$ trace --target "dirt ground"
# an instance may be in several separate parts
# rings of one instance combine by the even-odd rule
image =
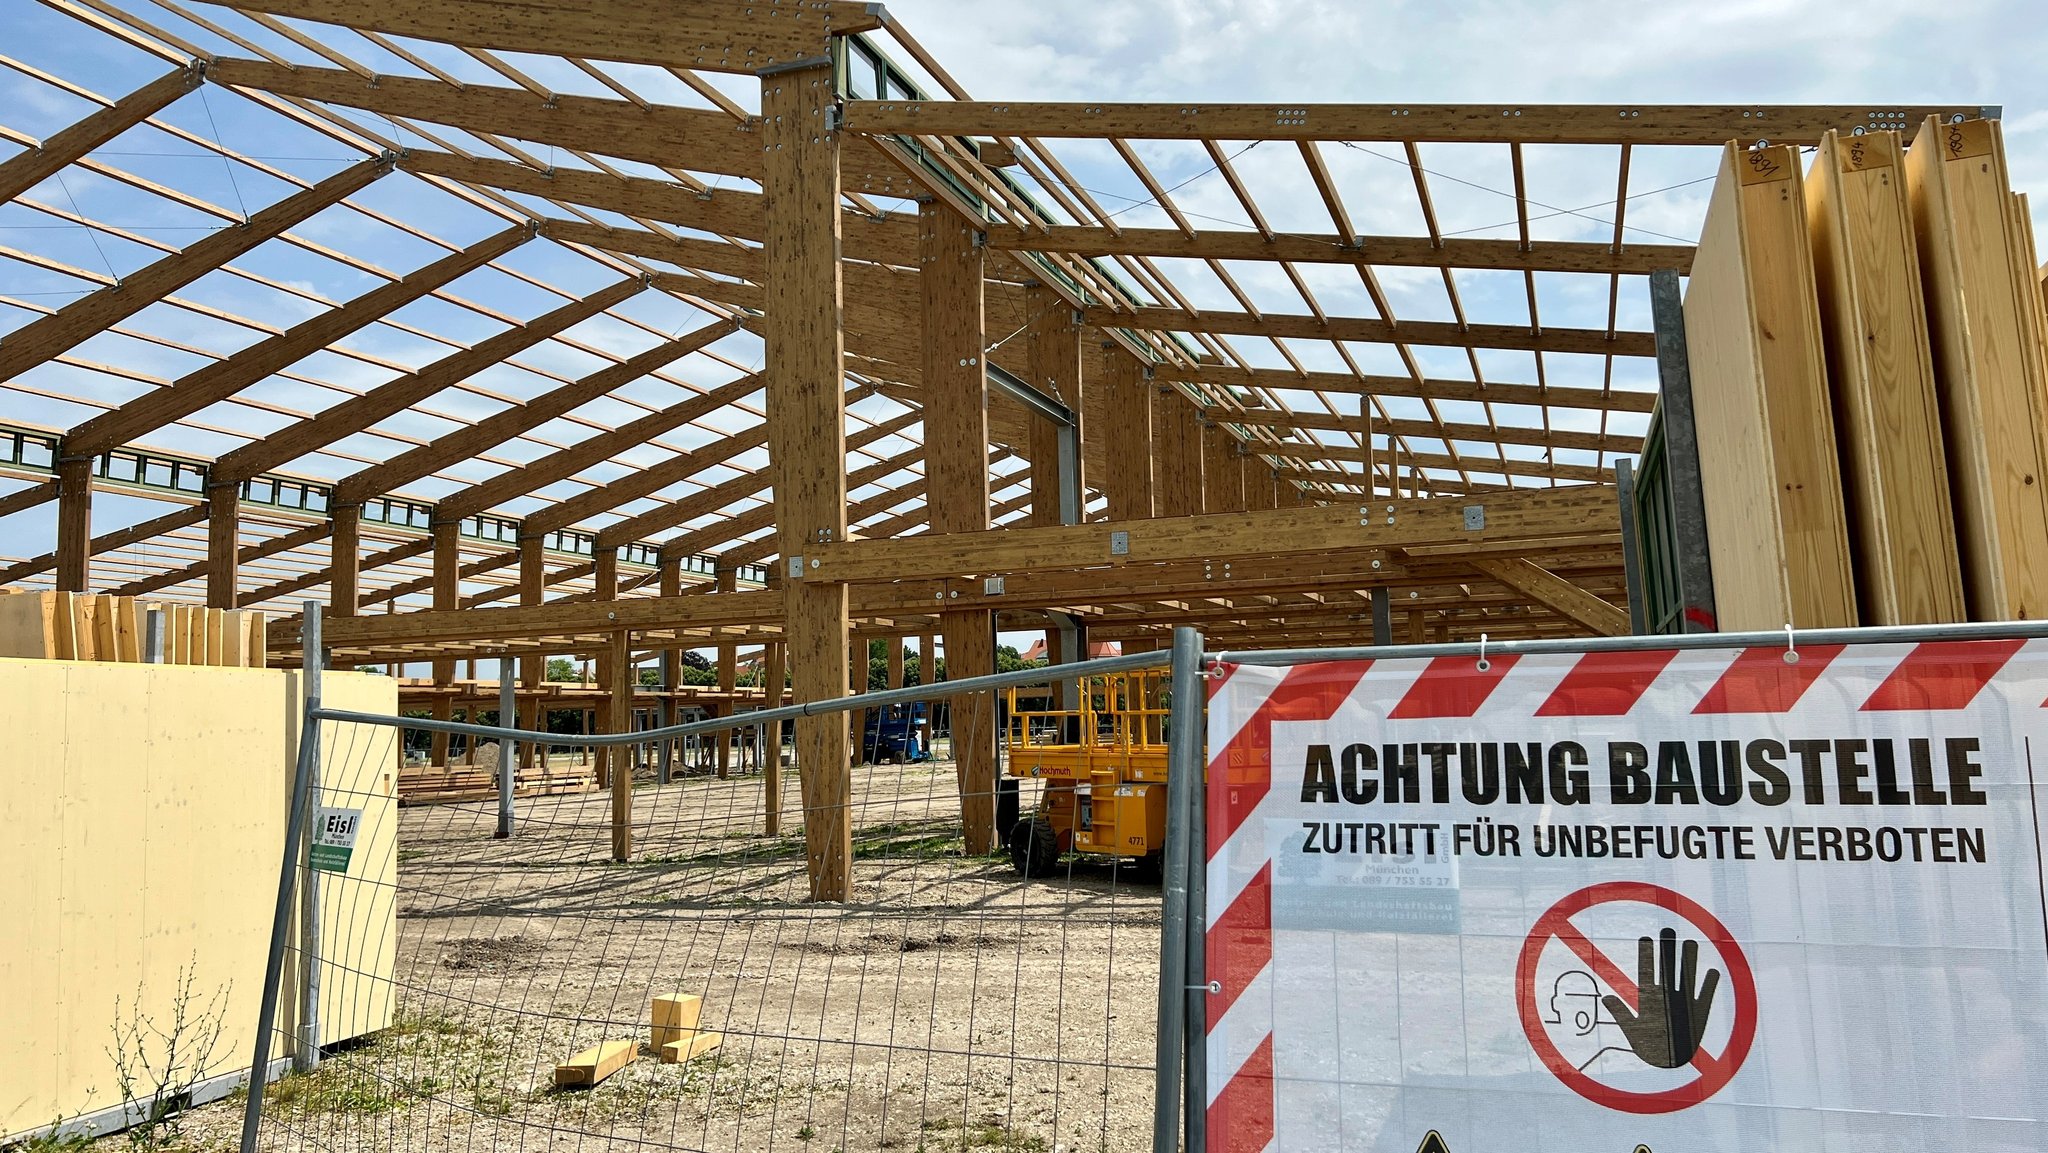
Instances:
[[[522,801],[518,835],[496,842],[491,805],[446,805],[401,810],[396,1026],[269,1090],[264,1149],[586,1149],[616,1145],[687,1150],[1130,1150],[1149,1141],[1160,892],[1101,862],[1075,862],[1050,879],[1020,880],[1004,857],[963,856],[953,766],[944,763],[855,770],[855,901],[841,906],[808,903],[800,827],[765,836],[760,776],[641,784],[635,795],[635,861],[609,862],[609,797],[588,795]],[[673,990],[704,996],[703,1027],[725,1034],[719,1050],[686,1065],[661,1065],[649,1050],[594,1090],[553,1089],[553,1065],[602,1040],[647,1038],[650,997]],[[234,1140],[240,1106],[227,1102],[194,1112],[186,1135],[200,1146]],[[801,818],[797,774],[785,771],[783,812]]]

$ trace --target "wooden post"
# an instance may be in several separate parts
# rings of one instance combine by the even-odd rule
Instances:
[[[335,506],[331,511],[333,527],[330,542],[330,594],[329,617],[348,618],[358,614],[360,599],[360,532],[361,506]]]
[[[678,722],[681,714],[674,695],[680,688],[682,681],[681,648],[670,647],[660,650],[661,681],[665,695],[660,706],[660,725],[667,728]],[[664,551],[659,558],[659,592],[662,597],[681,596],[681,558]],[[657,752],[659,759],[658,780],[664,784],[670,783],[675,775],[679,749],[679,741],[671,739],[662,742]]]
[[[1242,468],[1237,452],[1238,442],[1235,436],[1219,425],[1203,422],[1201,428],[1204,510],[1211,513],[1243,511],[1245,505]]]
[[[1429,644],[1429,610],[1416,609],[1408,611],[1408,644]]]
[[[1106,382],[1108,427],[1094,431],[1108,448],[1105,484],[1110,520],[1146,519],[1154,515],[1153,389],[1136,359],[1119,348],[1111,351],[1111,368]]]
[[[781,776],[782,722],[769,724],[763,751],[764,813],[764,831],[767,836],[779,836],[781,829]],[[783,703],[786,672],[786,645],[780,642],[772,642],[764,648],[764,701],[767,708],[777,708]]]
[[[886,686],[891,689],[902,688],[904,683],[905,662],[904,639],[900,636],[891,636],[885,639]]]
[[[593,550],[593,600],[612,601],[617,599],[618,577],[618,550],[599,548]],[[600,748],[595,753],[595,777],[599,787],[607,787],[611,782],[611,771],[621,760],[612,750]],[[597,684],[606,688],[615,697],[615,671],[612,664],[612,653],[615,646],[608,646],[598,658],[595,677]],[[613,731],[610,727],[614,720],[611,699],[607,699],[602,717],[607,731]]]
[[[1082,435],[1083,390],[1081,332],[1070,306],[1049,288],[1035,284],[1025,289],[1027,377],[1029,384],[1066,405],[1075,415],[1077,438]],[[1032,525],[1061,524],[1059,448],[1058,428],[1043,418],[1032,417],[1029,427],[1028,450],[1031,465]]]
[[[545,601],[545,538],[537,535],[519,539],[519,571],[520,605],[525,606],[539,605]],[[521,657],[520,680],[529,694],[535,694],[545,682],[545,653],[536,653]],[[547,746],[529,742],[520,742],[522,766],[532,768],[537,762],[544,772],[547,764]],[[535,731],[546,731],[545,712],[537,694],[525,704],[525,727]]]
[[[780,556],[800,558],[816,543],[842,541],[847,537],[839,135],[828,122],[838,98],[831,64],[782,70],[762,77],[761,140],[763,145],[765,388]],[[850,739],[843,716],[804,717],[797,725],[811,897],[840,902],[851,896]],[[816,701],[840,697],[849,648],[848,594],[845,584],[797,579],[785,581],[785,624],[798,699]],[[986,442],[977,442],[973,449],[979,460]]]
[[[56,548],[56,587],[58,591],[84,592],[88,589],[91,552],[92,457],[60,459],[56,466],[58,489]]]
[[[924,634],[919,637],[918,646],[918,657],[920,664],[920,685],[930,685],[936,678],[937,661],[936,650],[936,639],[934,635]]]
[[[1202,441],[1199,414],[1194,404],[1170,385],[1160,383],[1154,393],[1154,445],[1157,456],[1154,501],[1156,515],[1166,517],[1197,515],[1204,511]]]
[[[460,522],[444,521],[432,524],[432,606],[437,611],[452,611],[460,608]],[[449,734],[436,732],[432,737],[430,763],[444,766],[448,764]],[[452,685],[455,673],[455,661],[435,661],[432,665],[432,681],[437,686]],[[448,719],[450,697],[446,694],[437,694],[437,719]]]
[[[737,681],[737,644],[731,641],[720,641],[716,651],[716,665],[717,687],[727,698],[718,705],[718,714],[730,719],[736,712],[732,697]],[[731,729],[725,729],[716,734],[716,753],[717,777],[722,780],[730,778],[735,732]],[[715,592],[731,593],[736,591],[737,566],[720,556],[715,569]]]
[[[1275,489],[1276,479],[1272,468],[1266,460],[1249,453],[1245,453],[1239,457],[1241,468],[1241,482],[1244,495],[1244,508],[1249,511],[1271,510],[1278,507],[1278,497]]]
[[[209,487],[206,494],[208,505],[208,558],[206,584],[206,605],[218,609],[236,609],[239,589],[239,484],[228,483]]]
[[[928,505],[932,532],[945,533],[987,530],[990,520],[987,457],[987,391],[983,351],[986,342],[983,291],[983,253],[969,224],[947,208],[927,202],[920,207],[920,253],[924,332],[923,356]],[[953,751],[968,855],[983,855],[993,850],[995,773],[992,698],[968,695],[950,700]],[[994,672],[992,613],[964,609],[940,614],[950,680]]]
[[[631,816],[632,812],[633,760],[630,746],[607,750],[610,767],[612,856],[617,862],[631,859],[632,845]],[[630,650],[630,633],[623,629],[611,634],[606,662],[611,671],[610,690],[610,723],[612,732],[630,732],[633,728],[633,672]]]

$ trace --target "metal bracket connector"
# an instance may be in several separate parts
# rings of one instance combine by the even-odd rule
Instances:
[[[1468,531],[1482,531],[1486,528],[1484,505],[1468,505],[1463,510],[1463,520],[1464,528]]]
[[[992,596],[1001,595],[1006,591],[1005,577],[999,576],[993,576],[984,578],[984,595]]]
[[[795,580],[802,580],[804,571],[804,558],[800,555],[787,558],[786,574],[788,579]]]
[[[1110,532],[1110,555],[1115,556],[1128,556],[1130,552],[1130,539],[1128,531],[1118,530]]]

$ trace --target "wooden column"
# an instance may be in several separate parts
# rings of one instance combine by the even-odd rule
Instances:
[[[236,609],[239,589],[239,484],[209,486],[206,494],[208,506],[208,556],[206,586],[206,601],[208,608]]]
[[[60,459],[56,467],[58,490],[55,579],[57,591],[84,592],[88,589],[91,552],[92,457]]]
[[[737,645],[729,640],[718,644],[716,652],[717,688],[729,695],[737,686]],[[735,732],[728,729],[718,733],[716,739],[716,770],[718,779],[729,779]],[[722,557],[717,562],[715,578],[715,592],[720,593],[736,592],[737,566]],[[717,706],[718,715],[729,717],[735,712],[730,696]]]
[[[886,686],[891,689],[901,688],[904,684],[905,662],[905,652],[904,639],[900,636],[891,636],[885,639]]]
[[[767,836],[780,836],[781,804],[782,723],[778,721],[769,725],[762,753],[764,792],[764,830]],[[765,647],[763,673],[764,701],[767,708],[777,708],[783,703],[786,673],[786,645],[780,642],[772,642]]]
[[[593,599],[597,601],[612,601],[617,599],[618,583],[618,549],[593,549]],[[612,693],[595,718],[605,732],[613,731],[612,699],[615,695],[613,655],[616,646],[607,646],[596,662],[595,682]],[[595,758],[595,777],[600,788],[611,784],[611,770],[621,760],[608,749],[598,749]]]
[[[1107,448],[1105,486],[1109,516],[1112,521],[1150,518],[1154,513],[1153,389],[1136,359],[1119,349],[1112,352],[1109,376],[1103,383],[1108,392],[1105,410],[1109,416],[1106,427],[1090,430]]]
[[[545,537],[536,535],[522,537],[519,542],[519,601],[522,606],[540,605],[545,602]],[[545,680],[545,653],[521,656],[520,680],[529,694],[536,694]],[[545,713],[539,697],[535,695],[524,706],[524,727],[534,731],[546,731]],[[546,747],[536,748],[534,742],[520,742],[522,766],[530,768],[537,763],[545,767]]]
[[[1153,399],[1155,453],[1157,458],[1154,495],[1155,514],[1162,517],[1197,515],[1204,511],[1202,443],[1199,414],[1193,403],[1168,384],[1156,387]]]
[[[332,531],[330,539],[330,602],[327,613],[334,618],[349,618],[358,614],[360,608],[361,506],[343,505],[331,509]]]
[[[673,695],[680,689],[682,682],[682,648],[668,647],[660,651],[661,683],[666,694],[660,707],[660,722],[663,728],[678,723],[682,714]],[[682,595],[681,558],[664,551],[659,558],[659,593],[664,598]],[[656,753],[660,759],[658,778],[664,785],[671,781],[678,766],[680,746],[679,740],[664,740]]]
[[[990,525],[986,377],[983,357],[986,341],[983,290],[983,255],[969,224],[949,209],[927,202],[920,207],[920,255],[922,295],[926,470],[931,530],[940,533],[985,531]],[[994,752],[994,700],[987,694],[955,696],[950,702],[952,745],[962,809],[966,851],[972,857],[994,850],[995,757]],[[962,610],[940,615],[950,680],[994,672],[993,619],[988,611]]]
[[[1241,468],[1241,480],[1244,496],[1244,508],[1251,511],[1271,510],[1278,507],[1278,495],[1275,487],[1277,479],[1270,464],[1260,457],[1247,453],[1239,457]]]
[[[1081,331],[1071,307],[1052,290],[1039,284],[1025,289],[1027,383],[1065,404],[1075,415],[1077,436],[1085,436]],[[1028,444],[1033,498],[1031,524],[1060,525],[1059,438],[1057,427],[1040,417],[1030,419]],[[1087,489],[1084,472],[1081,488]]]
[[[612,857],[618,861],[630,860],[632,848],[631,814],[633,781],[633,758],[629,746],[607,750],[610,767]],[[633,727],[633,670],[630,651],[630,633],[622,629],[610,637],[606,662],[611,671],[609,711],[611,732],[630,732]]]
[[[1245,504],[1241,463],[1237,454],[1238,442],[1236,437],[1219,425],[1204,422],[1200,428],[1203,476],[1204,511],[1213,513],[1243,511]]]
[[[836,104],[833,68],[825,64],[763,76],[760,138],[763,144],[765,393],[780,556],[798,558],[816,543],[843,541],[847,536],[839,137],[826,121]],[[850,738],[843,716],[803,717],[797,728],[811,897],[820,900],[844,901],[851,895]],[[815,701],[840,697],[849,649],[848,595],[844,584],[791,579],[785,585],[785,626],[798,700]]]
[[[453,611],[460,609],[460,523],[452,520],[432,524],[432,608],[437,611]],[[446,766],[449,746],[449,734],[436,732],[431,739],[430,763]],[[452,684],[455,674],[455,661],[433,661],[432,678],[436,686]],[[436,718],[449,720],[450,697],[444,694],[436,697]]]
[[[920,662],[920,684],[929,685],[935,680],[937,664],[936,651],[936,639],[932,634],[920,635],[918,646],[918,658]]]

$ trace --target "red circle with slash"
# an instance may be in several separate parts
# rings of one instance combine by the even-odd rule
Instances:
[[[1537,921],[1524,943],[1517,968],[1517,999],[1521,1023],[1534,1051],[1555,1076],[1580,1096],[1613,1110],[1643,1115],[1676,1112],[1704,1102],[1727,1085],[1744,1062],[1753,1043],[1757,1026],[1757,995],[1753,970],[1729,930],[1703,906],[1672,890],[1641,882],[1610,882],[1584,888],[1560,900]],[[1614,903],[1644,904],[1673,912],[1690,924],[1718,950],[1727,978],[1735,1017],[1729,1040],[1718,1056],[1699,1049],[1691,1061],[1699,1076],[1687,1084],[1652,1094],[1615,1089],[1580,1070],[1560,1051],[1545,1029],[1536,988],[1538,963],[1545,948],[1553,939],[1577,955],[1614,994],[1633,1006],[1639,997],[1635,982],[1576,928],[1571,918],[1597,906]]]

